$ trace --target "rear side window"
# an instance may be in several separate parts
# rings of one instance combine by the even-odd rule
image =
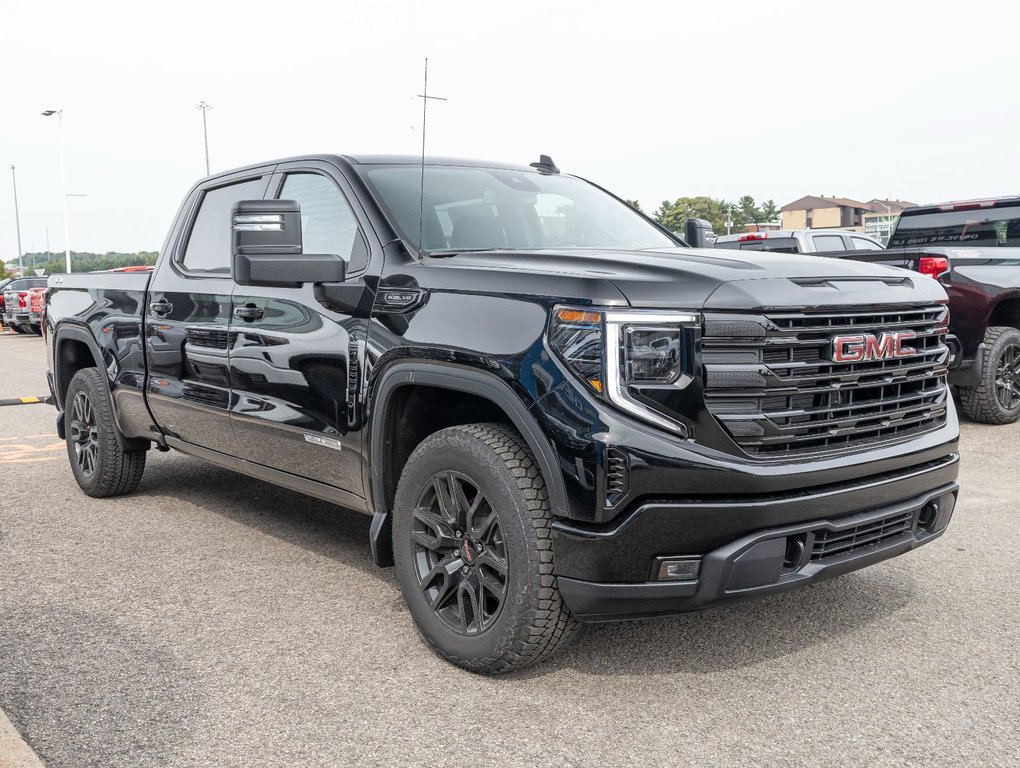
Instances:
[[[812,237],[815,252],[830,252],[846,250],[846,247],[841,236],[837,235],[817,235]]]
[[[993,208],[976,208],[901,216],[888,246],[899,247],[935,245],[982,247],[1020,247],[1020,206],[1010,205]]]
[[[209,190],[204,193],[188,239],[182,262],[184,267],[190,271],[203,272],[229,272],[231,256],[231,209],[240,200],[261,199],[265,185],[261,178],[258,178]]]

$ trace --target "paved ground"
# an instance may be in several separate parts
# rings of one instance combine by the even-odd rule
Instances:
[[[140,490],[131,497],[98,502],[78,492],[53,429],[52,406],[0,407],[0,706],[49,767],[436,765],[690,765],[1017,766],[1020,615],[1016,574],[1020,537],[1016,505],[1020,427],[964,426],[964,495],[945,537],[905,557],[806,590],[678,618],[589,628],[562,656],[521,675],[494,679],[476,677],[441,662],[418,639],[391,572],[374,569],[368,557],[368,519],[180,456],[153,453]],[[0,398],[44,393],[42,342],[36,338],[2,336],[0,340]]]

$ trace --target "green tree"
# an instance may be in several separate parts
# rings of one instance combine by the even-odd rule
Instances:
[[[779,220],[780,216],[780,211],[773,200],[769,199],[761,205],[762,222],[775,222]]]
[[[738,200],[734,216],[735,224],[739,218],[739,224],[742,226],[748,223],[758,223],[763,220],[761,211],[752,196],[745,195]]]
[[[708,220],[716,232],[725,232],[725,223],[729,206],[726,201],[714,199],[706,196],[680,197],[673,202],[663,201],[659,208],[654,215],[655,220],[671,231],[682,234],[684,230],[684,224],[687,218],[698,218]]]
[[[642,210],[640,204],[637,200],[631,199],[625,199],[624,202],[625,202],[636,210],[640,211]]]
[[[128,266],[155,264],[158,252],[133,252],[135,253],[109,252],[102,254],[83,252],[72,252],[72,267],[74,272],[100,271]],[[64,255],[59,254],[35,252],[23,254],[23,261],[27,273],[31,274],[33,269],[44,269],[47,274],[61,273],[66,271]]]

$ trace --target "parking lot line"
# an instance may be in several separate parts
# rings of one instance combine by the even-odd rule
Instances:
[[[43,445],[34,445],[24,442],[0,444],[0,465],[7,464],[32,463],[47,461],[53,461],[59,459],[59,455],[51,455],[63,450],[65,446],[64,442],[53,442]],[[3,438],[3,440],[28,440],[30,437],[18,437],[16,438]],[[35,438],[44,437],[52,440],[53,435],[43,435],[39,436],[30,436]]]

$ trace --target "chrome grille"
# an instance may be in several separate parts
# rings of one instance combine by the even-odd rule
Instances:
[[[939,428],[946,420],[948,394],[946,380],[949,352],[945,342],[949,311],[941,304],[834,313],[830,312],[773,313],[758,315],[714,313],[706,314],[702,356],[706,374],[706,400],[709,409],[743,451],[761,458],[776,458],[796,454],[826,454],[902,439]],[[878,335],[892,331],[913,331],[916,335],[909,343],[917,351],[914,356],[853,363],[836,363],[828,358],[833,336],[870,333]]]

